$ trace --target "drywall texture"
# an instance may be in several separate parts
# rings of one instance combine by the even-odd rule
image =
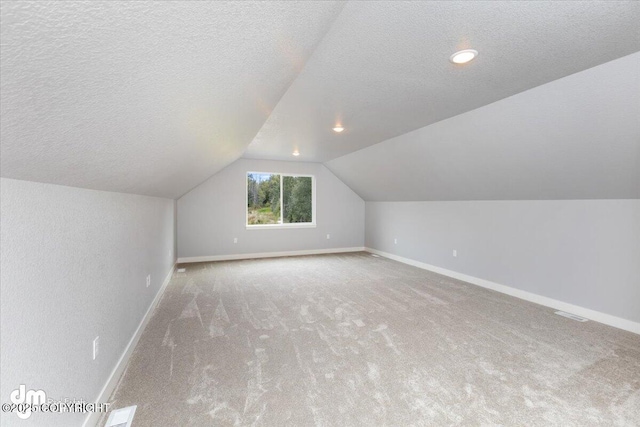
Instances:
[[[82,189],[7,179],[1,179],[1,284],[0,288],[1,338],[1,400],[8,403],[10,392],[23,383],[28,388],[44,390],[50,399],[79,398],[94,402],[174,263],[174,200]],[[27,422],[19,420],[15,414],[2,413],[1,425],[80,425],[86,417],[82,414],[33,414]],[[98,360],[92,360],[92,340],[100,336]],[[146,275],[151,274],[151,285],[146,287]]]
[[[260,128],[342,8],[344,3],[337,1],[201,2],[168,1],[91,1],[70,2],[18,1],[1,3],[1,75],[2,177],[105,190],[177,198],[239,157]]]
[[[189,257],[289,251],[336,248],[362,247],[364,243],[364,201],[322,165],[317,163],[307,163],[240,159],[206,181],[178,200],[178,257]],[[246,172],[294,173],[314,175],[316,180],[316,228],[246,230]],[[234,244],[234,238],[238,238],[238,243]],[[327,233],[332,238],[326,239]]]
[[[636,53],[544,85],[359,151],[327,163],[333,172],[367,201],[486,200],[614,199],[640,198],[640,66],[640,53]]]
[[[637,1],[435,2],[254,1],[250,2],[182,1],[4,1],[0,3],[1,21],[1,172],[3,177],[105,190],[176,198],[241,156],[259,131],[246,156],[287,159],[296,143],[304,161],[325,161],[564,76],[640,50],[640,5]],[[456,49],[477,48],[481,55],[465,68],[451,64],[447,59]],[[342,120],[347,130],[337,137],[330,130],[335,120]]]
[[[571,201],[472,201],[450,202],[366,202],[366,246],[429,264],[637,322],[640,320],[640,200],[575,200]],[[457,250],[457,257],[453,257],[453,250]]]

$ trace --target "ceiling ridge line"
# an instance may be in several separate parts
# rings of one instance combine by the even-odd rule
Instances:
[[[224,166],[173,200],[177,200],[189,193],[238,160],[242,159],[248,148],[262,129],[273,112],[305,69],[310,61],[316,53],[320,45],[322,44],[340,16],[343,12],[346,5],[350,0],[341,0],[342,6],[337,12],[334,18],[327,24],[326,29],[322,34],[317,43],[311,48],[310,52],[299,71],[295,75],[283,91],[278,100],[273,106],[270,113],[265,118],[262,124],[249,142],[244,148],[241,154]],[[322,162],[312,162],[323,164]]]
[[[282,94],[274,105],[269,115],[265,119],[262,125],[245,148],[240,156],[236,160],[242,158],[251,144],[262,129],[277,107],[306,68],[311,59],[312,59],[324,41],[329,33],[335,25],[336,22],[343,12],[346,4],[352,0],[342,1],[342,6],[336,14],[335,18],[327,25],[327,29],[319,39],[317,43],[312,47],[311,52],[308,56],[303,65],[295,76],[286,87]]]

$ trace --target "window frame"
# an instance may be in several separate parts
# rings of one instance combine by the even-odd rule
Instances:
[[[245,206],[245,226],[247,230],[274,229],[317,228],[316,207],[316,180],[315,175],[277,172],[268,172],[246,171],[245,174],[245,196],[244,200]],[[278,224],[248,224],[248,180],[250,174],[273,175],[280,175],[280,217],[282,222]],[[284,208],[283,204],[284,178],[285,176],[292,177],[304,177],[311,178],[312,182],[312,222],[304,223],[283,223]]]

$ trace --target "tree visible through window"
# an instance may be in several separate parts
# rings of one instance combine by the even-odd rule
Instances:
[[[314,197],[313,176],[302,176],[266,173],[259,173],[249,172],[247,176],[247,225],[292,224],[314,224],[313,211]]]

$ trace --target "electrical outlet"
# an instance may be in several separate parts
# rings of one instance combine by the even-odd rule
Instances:
[[[97,336],[93,341],[93,360],[96,360],[99,352],[99,336]]]
[[[394,244],[397,244],[398,243],[398,239],[396,237],[394,240]]]
[[[326,237],[328,239],[330,239],[330,234],[327,234]]]
[[[146,280],[146,287],[149,287],[151,283],[151,276],[149,275],[147,275]]]
[[[452,257],[457,257],[457,250],[454,249],[452,255],[454,256]]]
[[[236,238],[238,237],[234,238],[234,244],[237,244],[238,242],[238,238]]]

